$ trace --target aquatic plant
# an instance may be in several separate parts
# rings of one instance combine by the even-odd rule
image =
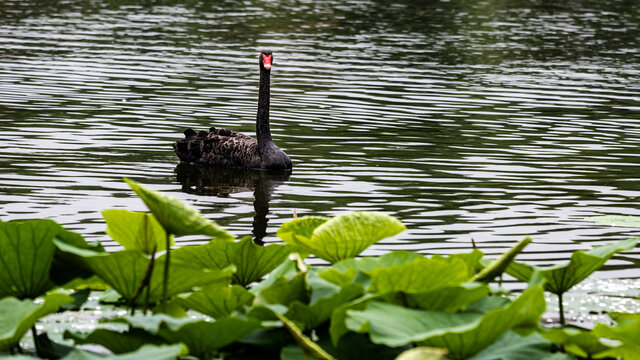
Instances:
[[[103,211],[108,234],[125,249],[108,253],[50,220],[0,222],[0,292],[0,352],[15,351],[28,329],[32,328],[38,357],[88,360],[104,357],[76,347],[89,344],[100,345],[112,352],[111,359],[194,357],[204,359],[283,358],[351,359],[355,358],[404,359],[559,359],[615,357],[631,358],[640,352],[636,343],[640,327],[639,314],[610,314],[616,325],[597,324],[593,330],[567,327],[548,330],[539,323],[545,308],[544,290],[561,295],[601,266],[616,253],[634,248],[639,240],[631,239],[585,251],[576,251],[568,263],[549,267],[537,267],[513,261],[531,241],[528,237],[496,259],[486,259],[480,250],[446,256],[395,251],[376,257],[357,258],[368,246],[405,230],[396,218],[376,212],[355,212],[332,217],[303,217],[284,224],[277,232],[285,244],[256,245],[249,236],[236,241],[230,234],[183,203],[134,182],[127,181],[148,206],[150,213],[109,210]],[[87,298],[87,287],[106,291],[117,309],[129,308],[132,315],[104,318],[92,331],[69,330],[63,333],[69,344],[57,344],[34,330],[37,320],[56,311],[75,312]],[[510,294],[489,284],[505,271],[528,284],[520,294]],[[196,234],[208,236],[210,241],[201,245],[184,246],[171,250],[173,236]],[[310,255],[329,261],[327,265],[310,266],[304,259]],[[14,358],[32,358],[23,354]]]

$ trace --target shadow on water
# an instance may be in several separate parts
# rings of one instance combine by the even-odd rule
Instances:
[[[291,171],[270,171],[197,166],[184,163],[180,163],[175,169],[176,180],[181,184],[183,192],[204,196],[227,197],[232,193],[253,192],[254,196],[254,209],[255,213],[252,230],[255,242],[262,245],[267,232],[269,205],[273,191],[279,186],[290,180]]]

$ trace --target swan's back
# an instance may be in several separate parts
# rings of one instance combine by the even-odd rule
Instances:
[[[210,132],[202,131],[196,132],[191,129],[185,131],[185,138],[177,141],[173,145],[175,151],[181,161],[192,164],[215,166],[220,166],[234,168],[262,168],[262,161],[259,153],[258,142],[253,138],[243,134],[225,129],[210,128]]]

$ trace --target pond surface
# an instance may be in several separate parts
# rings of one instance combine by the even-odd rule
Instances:
[[[468,251],[472,240],[487,254],[498,254],[528,234],[535,241],[521,258],[544,263],[568,259],[570,252],[637,234],[629,229],[603,227],[584,218],[604,214],[640,215],[640,39],[640,11],[635,1],[381,1],[377,0],[349,1],[177,1],[77,0],[7,0],[0,4],[0,213],[2,220],[49,217],[111,247],[100,212],[107,208],[145,209],[121,179],[124,175],[184,200],[238,236],[255,233],[267,242],[276,241],[275,230],[296,214],[333,215],[354,210],[379,210],[400,218],[409,230],[368,250],[370,256],[394,249],[407,249],[427,254]],[[275,142],[292,157],[294,168],[290,176],[181,169],[171,146],[185,128],[223,127],[254,134],[258,78],[257,55],[262,48],[273,49],[271,126]],[[640,271],[632,266],[640,253],[639,249],[616,258],[599,276],[640,277]],[[186,237],[181,243],[202,241]]]

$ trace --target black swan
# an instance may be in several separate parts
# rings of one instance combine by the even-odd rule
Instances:
[[[256,134],[257,140],[247,135],[224,129],[209,128],[209,132],[203,131],[196,132],[191,129],[184,130],[185,138],[177,141],[173,145],[175,152],[181,161],[192,164],[218,166],[233,168],[264,169],[292,169],[292,164],[290,158],[274,144],[271,136],[269,122],[270,88],[270,72],[273,60],[273,56],[271,50],[263,50],[259,56],[260,78],[256,127]]]

